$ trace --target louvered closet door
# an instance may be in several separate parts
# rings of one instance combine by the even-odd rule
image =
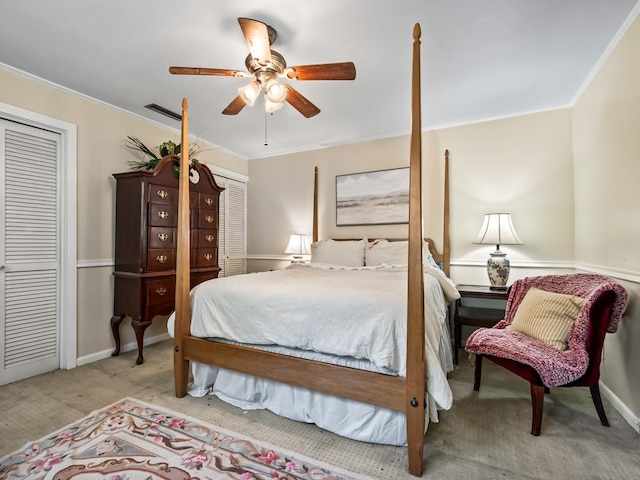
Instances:
[[[246,273],[246,183],[224,177],[215,176],[216,182],[226,189],[220,194],[219,237],[219,265],[221,269],[220,277]]]
[[[3,234],[0,239],[0,359],[0,385],[59,368],[59,270],[59,189],[60,135],[0,119],[0,223],[3,227]]]

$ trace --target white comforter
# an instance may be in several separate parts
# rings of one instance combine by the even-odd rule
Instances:
[[[349,268],[313,264],[309,265],[293,265],[284,270],[247,274],[212,280],[199,285],[192,290],[192,312],[191,335],[199,337],[223,338],[244,343],[281,345],[289,347],[363,359],[404,376],[406,371],[407,268],[385,266],[377,267]],[[438,358],[441,335],[446,326],[447,303],[459,296],[453,284],[440,270],[425,266],[425,331],[427,366],[427,389],[441,408],[450,408],[452,396]]]

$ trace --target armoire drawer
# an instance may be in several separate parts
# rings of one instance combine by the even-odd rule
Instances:
[[[150,227],[148,231],[149,236],[148,241],[148,247],[151,249],[172,249],[176,247],[176,242],[175,235],[176,229],[169,227]]]
[[[158,305],[166,303],[171,303],[175,302],[175,277],[171,277],[159,280],[150,280],[146,281],[145,296],[146,294],[146,305],[150,306],[154,305]]]
[[[195,254],[196,262],[191,262],[192,266],[197,267],[214,267],[218,265],[218,259],[217,257],[218,253],[217,248],[199,248],[195,250],[196,256]]]
[[[199,229],[197,237],[197,244],[193,245],[194,247],[199,248],[214,248],[218,246],[218,230],[209,229]]]
[[[177,215],[178,213],[177,206],[160,204],[149,204],[149,213],[148,222],[150,226],[154,226],[177,227]]]
[[[163,185],[158,185],[150,183],[148,191],[149,195],[149,202],[152,203],[170,205],[178,205],[178,189],[171,187]]]
[[[175,268],[176,262],[175,263],[176,249],[166,248],[168,249],[149,249],[147,256],[147,266],[146,270],[152,272],[176,269]]]

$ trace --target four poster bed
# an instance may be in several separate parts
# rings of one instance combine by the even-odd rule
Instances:
[[[433,242],[422,237],[420,71],[420,27],[416,24],[413,33],[412,119],[410,167],[409,238],[393,247],[383,241],[318,241],[317,167],[314,182],[313,245],[319,248],[355,249],[371,260],[375,249],[403,250],[404,265],[387,264],[384,250],[374,265],[342,265],[322,263],[307,265],[294,265],[283,270],[216,279],[198,285],[189,293],[189,205],[188,162],[181,162],[180,173],[176,283],[176,311],[168,327],[174,338],[174,368],[176,397],[184,397],[188,391],[189,365],[193,361],[194,382],[189,390],[194,396],[212,393],[243,408],[267,408],[295,420],[310,421],[339,434],[364,441],[408,445],[409,473],[422,476],[424,436],[429,419],[437,421],[437,408],[449,408],[452,399],[446,376],[451,356],[446,304],[458,295],[449,279],[448,158],[445,154],[445,181],[443,254],[436,253]],[[186,98],[183,102],[182,151],[188,151],[188,115]],[[432,255],[442,269],[425,266]],[[236,293],[244,287],[252,294]]]

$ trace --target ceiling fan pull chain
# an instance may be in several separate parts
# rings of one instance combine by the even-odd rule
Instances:
[[[268,146],[267,129],[267,122],[268,114],[265,109],[264,116],[264,146]]]

